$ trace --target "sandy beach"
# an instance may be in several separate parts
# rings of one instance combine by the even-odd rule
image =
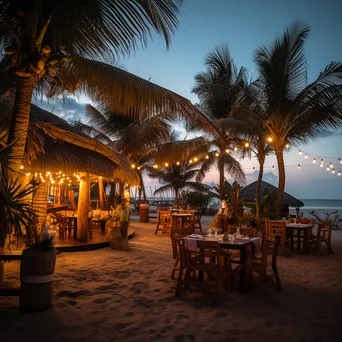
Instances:
[[[332,239],[335,254],[329,255],[324,251],[319,255],[294,255],[290,257],[279,257],[279,268],[284,290],[277,293],[270,284],[259,284],[255,275],[253,290],[249,293],[240,293],[236,291],[230,294],[222,293],[220,303],[212,305],[210,294],[189,291],[183,292],[181,299],[174,296],[176,281],[169,279],[173,263],[170,240],[167,234],[160,236],[154,236],[155,223],[145,224],[134,222],[132,224],[136,231],[136,237],[130,241],[131,252],[114,251],[108,248],[91,252],[63,253],[58,255],[55,278],[55,307],[49,311],[32,314],[22,314],[18,312],[18,299],[14,297],[1,297],[0,308],[0,328],[2,341],[45,341],[152,341],[156,340],[175,341],[342,341],[342,333],[340,321],[342,312],[342,231],[334,231]],[[18,276],[19,262],[6,263],[6,274],[10,279]]]

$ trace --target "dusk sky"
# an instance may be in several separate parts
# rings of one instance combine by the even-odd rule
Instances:
[[[256,49],[261,45],[268,45],[277,35],[281,35],[286,27],[296,20],[302,21],[312,28],[305,48],[309,66],[308,80],[312,82],[330,61],[342,61],[342,19],[342,1],[324,0],[289,0],[285,1],[267,0],[185,0],[181,8],[180,26],[171,43],[170,49],[166,50],[165,43],[161,37],[153,36],[153,41],[149,43],[147,49],[138,51],[129,58],[118,62],[125,70],[172,90],[196,103],[199,99],[190,91],[194,85],[194,75],[205,70],[204,61],[206,54],[215,47],[224,44],[228,45],[237,67],[244,66],[249,70],[251,76],[255,75],[253,56]],[[317,198],[342,199],[342,177],[336,176],[342,167],[337,158],[342,158],[342,133],[337,133],[332,136],[320,139],[299,148],[305,151],[302,156],[298,156],[298,149],[293,148],[285,157],[286,171],[286,191],[299,198]],[[265,180],[277,185],[277,169],[275,157],[271,156],[266,161]],[[257,167],[257,162],[254,157],[251,161],[245,160],[241,161],[247,176],[247,184],[257,179],[257,172],[253,172],[252,167]],[[336,174],[328,172],[317,164],[311,163],[314,157],[325,160],[325,165],[331,161],[335,166]],[[204,181],[218,183],[218,172],[212,171]],[[303,159],[307,151],[309,158]],[[301,169],[296,168],[300,162]]]

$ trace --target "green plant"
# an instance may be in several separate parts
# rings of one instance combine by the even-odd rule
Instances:
[[[243,213],[243,199],[240,198],[240,185],[236,182],[232,183],[232,187],[227,205],[227,207],[228,217],[232,218],[234,223],[238,222],[241,217],[242,217]]]
[[[0,249],[4,249],[6,246],[6,240],[9,240],[8,247],[10,247],[10,237],[13,232],[17,238],[21,238],[24,236],[22,228],[25,228],[27,233],[32,235],[30,239],[33,238],[32,232],[32,228],[35,224],[32,210],[30,206],[31,202],[27,199],[38,189],[39,183],[33,181],[23,186],[20,179],[17,177],[13,177],[9,178],[3,171],[0,175],[0,204],[1,202],[0,211]]]
[[[260,206],[260,217],[262,217],[272,219],[276,219],[277,217],[277,192],[275,191],[271,193],[270,193],[268,189],[265,189],[262,196]]]
[[[330,212],[325,212],[322,214],[316,213],[314,210],[308,213],[315,218],[317,222],[324,222],[331,221],[332,223],[332,229],[337,230],[338,230],[342,229],[342,219],[340,214],[338,214],[338,211]],[[324,217],[321,216],[324,215]]]

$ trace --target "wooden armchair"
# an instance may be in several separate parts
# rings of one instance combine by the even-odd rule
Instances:
[[[310,239],[310,243],[311,247],[314,247],[314,252],[318,252],[323,242],[326,244],[328,252],[332,254],[333,252],[331,245],[332,224],[331,222],[319,222],[318,224],[317,235],[311,234]]]
[[[62,216],[60,213],[56,213],[55,215],[56,221],[56,225],[58,229],[59,239],[65,239],[68,229],[68,225],[67,218]]]
[[[191,227],[191,228],[194,232],[194,223],[195,211],[193,210],[181,210],[180,213],[192,214],[190,215],[193,215],[185,218],[184,217],[183,223],[183,227]]]
[[[246,269],[250,271],[258,273],[260,277],[260,282],[271,282],[276,290],[282,290],[281,282],[278,271],[277,266],[277,255],[279,246],[282,238],[278,235],[272,241],[268,240],[265,241],[261,252],[261,257],[254,257],[249,252],[249,259],[246,264]],[[272,272],[270,273],[268,272],[269,266],[271,266]],[[271,254],[271,261],[268,260]]]
[[[166,211],[158,210],[157,215],[158,223],[157,221],[157,226],[155,231],[155,235],[157,235],[158,231],[160,231],[160,229],[163,233],[166,231],[171,229],[172,221],[172,214],[170,211]]]
[[[279,235],[280,239],[280,245],[282,246],[283,250],[287,250],[289,254],[293,248],[293,239],[292,234],[287,232],[286,226],[286,222],[284,221],[268,220],[267,225],[266,239],[271,241],[275,240]]]

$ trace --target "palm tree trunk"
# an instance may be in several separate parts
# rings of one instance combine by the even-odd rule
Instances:
[[[142,191],[143,196],[143,200],[146,201],[146,193],[143,179],[142,174],[143,173],[139,172],[140,187],[139,194],[140,192],[141,191]],[[140,198],[140,195],[139,196]]]
[[[278,183],[277,204],[277,216],[280,217],[283,209],[284,196],[285,182],[285,170],[283,154],[283,148],[280,146],[275,146],[275,152],[277,160],[278,166],[278,170],[279,178]]]
[[[16,81],[16,95],[12,114],[7,143],[9,144],[15,142],[12,149],[9,154],[8,166],[15,171],[20,171],[20,167],[24,156],[27,134],[29,123],[31,103],[34,89],[37,83],[37,78],[33,76],[29,78],[18,77]]]
[[[262,156],[258,158],[259,164],[259,172],[257,181],[256,192],[256,218],[259,218],[260,216],[260,211],[261,193],[261,187],[263,175],[265,158],[266,157]]]
[[[219,165],[219,184],[220,198],[221,200],[225,200],[226,199],[225,197],[224,180],[224,165]]]

